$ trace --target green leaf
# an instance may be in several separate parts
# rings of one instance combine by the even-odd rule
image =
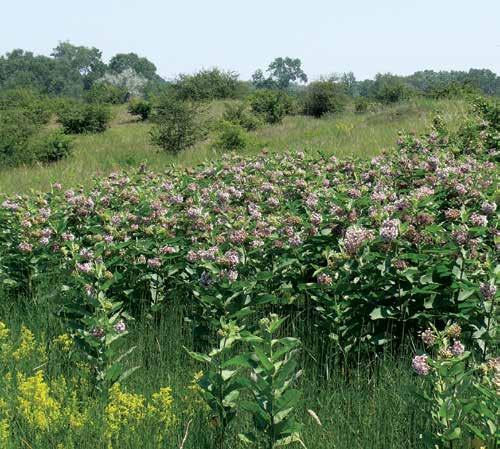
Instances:
[[[195,360],[202,362],[210,363],[212,359],[207,355],[191,351],[190,351],[185,348],[188,354]]]
[[[391,314],[388,308],[387,307],[379,306],[372,310],[370,314],[370,319],[375,320],[387,318],[391,316]]]
[[[274,415],[273,420],[274,424],[278,424],[286,418],[294,409],[294,407],[289,407],[289,408],[282,410]]]

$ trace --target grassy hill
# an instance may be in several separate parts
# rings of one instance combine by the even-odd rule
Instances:
[[[266,126],[252,133],[252,143],[244,152],[253,155],[265,148],[272,152],[294,150],[302,150],[309,153],[318,151],[339,156],[371,157],[382,150],[393,146],[399,130],[421,132],[428,126],[435,112],[440,111],[447,122],[455,124],[464,111],[466,103],[456,100],[419,100],[414,102],[385,107],[375,112],[360,114],[352,112],[320,119],[302,116],[288,116],[281,125]],[[152,169],[160,170],[171,164],[192,166],[221,156],[213,151],[208,140],[177,156],[168,154],[151,145],[149,135],[151,124],[138,122],[126,112],[126,106],[117,106],[115,110],[115,117],[109,129],[101,134],[76,136],[74,152],[70,158],[50,165],[24,166],[0,171],[0,191],[7,193],[25,193],[31,190],[47,190],[53,182],[59,182],[68,187],[87,185],[97,176],[145,163]],[[224,108],[224,102],[215,102],[210,105],[210,112],[214,118],[220,116]]]

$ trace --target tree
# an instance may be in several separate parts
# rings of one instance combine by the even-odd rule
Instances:
[[[109,63],[110,70],[117,74],[121,73],[128,69],[132,69],[139,75],[149,80],[155,80],[160,77],[156,74],[157,69],[155,65],[145,57],[140,57],[135,53],[120,53],[112,57]]]
[[[67,41],[65,42],[60,42],[58,46],[54,48],[51,56],[53,56],[55,60],[60,61],[72,69],[77,71],[82,76],[85,88],[88,89],[92,86],[94,82],[104,74],[106,67],[102,60],[102,52],[98,49],[94,47],[76,46]]]
[[[183,101],[169,94],[166,94],[157,99],[152,111],[151,120],[154,124],[151,133],[151,139],[153,143],[159,146],[169,153],[176,154],[183,150],[192,146],[197,142],[203,139],[206,135],[207,128],[202,118],[202,111],[199,104],[187,101]]]
[[[335,82],[332,80],[323,80],[314,82],[308,85],[305,99],[304,110],[305,114],[313,116],[318,118],[328,113],[335,113],[343,111],[347,102],[347,97],[345,91],[345,86],[341,83]]]
[[[103,77],[96,81],[99,83],[105,83],[119,88],[126,91],[130,95],[135,97],[142,96],[144,88],[147,85],[148,81],[145,77],[139,74],[132,68],[128,68],[119,73],[109,72],[105,73]]]
[[[302,82],[306,83],[308,79],[301,66],[301,60],[298,58],[293,59],[289,57],[279,57],[270,63],[266,71],[270,75],[266,78],[260,69],[255,72],[252,77],[255,86],[259,88],[271,88],[275,87],[284,90],[288,88],[292,82]]]
[[[236,96],[238,87],[238,74],[231,71],[224,71],[217,68],[203,70],[191,75],[181,74],[178,78],[173,86],[179,98],[184,100],[189,99],[194,101],[233,98]]]

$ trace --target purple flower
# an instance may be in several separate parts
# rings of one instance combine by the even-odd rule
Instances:
[[[32,245],[26,242],[23,242],[18,245],[18,248],[21,252],[28,253],[32,251],[33,247]]]
[[[399,231],[399,224],[398,220],[392,219],[386,219],[383,223],[380,229],[380,235],[383,240],[387,242],[394,241],[398,237]]]
[[[151,268],[157,268],[161,266],[161,262],[159,258],[152,258],[147,260],[147,265]]]
[[[463,344],[458,340],[455,340],[453,345],[452,345],[450,349],[452,354],[455,356],[459,356],[463,354],[465,349]]]
[[[490,300],[491,299],[495,296],[497,289],[497,288],[494,284],[486,283],[481,283],[480,286],[480,291],[482,295],[486,300]]]
[[[119,320],[114,326],[114,330],[118,333],[121,334],[125,332],[127,328],[127,327],[124,321],[123,320]]]
[[[91,262],[86,262],[84,263],[76,263],[76,268],[79,272],[86,273],[90,273],[92,270],[92,266]]]
[[[373,239],[373,231],[357,226],[350,226],[346,231],[344,238],[344,245],[347,252],[351,255],[355,255],[364,243],[372,239]]]
[[[484,201],[481,206],[481,211],[487,215],[491,215],[491,214],[495,213],[495,212],[497,208],[497,204],[493,202],[489,203],[491,202]]]
[[[161,248],[160,251],[161,254],[172,254],[176,252],[176,249],[174,247],[170,246],[165,246]]]
[[[432,346],[434,343],[436,339],[435,336],[430,328],[427,329],[421,333],[421,338],[422,340],[426,346]]]
[[[199,280],[200,284],[204,287],[209,287],[212,283],[213,282],[211,276],[208,272],[204,271],[203,271],[201,275]]]
[[[332,278],[332,277],[325,273],[320,273],[317,278],[317,280],[318,284],[323,285],[331,285],[333,281]]]
[[[424,354],[419,356],[418,355],[413,358],[412,362],[412,366],[418,375],[422,375],[424,376],[429,374],[431,368],[428,364],[427,359],[428,361],[428,356]]]
[[[471,214],[470,219],[471,222],[474,226],[479,227],[483,227],[487,226],[488,221],[486,216],[485,215],[481,215],[475,212]]]
[[[91,334],[94,338],[101,339],[105,334],[104,329],[100,327],[95,327],[97,328],[92,329]]]

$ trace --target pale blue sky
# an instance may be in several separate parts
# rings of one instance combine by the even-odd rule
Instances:
[[[203,67],[217,66],[239,72],[243,78],[249,78],[256,68],[264,68],[277,56],[300,57],[306,72],[312,80],[322,74],[352,70],[358,78],[372,77],[377,72],[408,74],[420,69],[449,69],[488,68],[500,74],[500,0],[343,0],[254,0],[250,1],[208,0],[1,0],[0,33],[0,54],[16,48],[28,49],[45,55],[63,39],[79,45],[95,46],[101,49],[106,60],[117,52],[134,52],[147,57],[157,65],[159,74],[168,78],[180,72],[192,72]]]

